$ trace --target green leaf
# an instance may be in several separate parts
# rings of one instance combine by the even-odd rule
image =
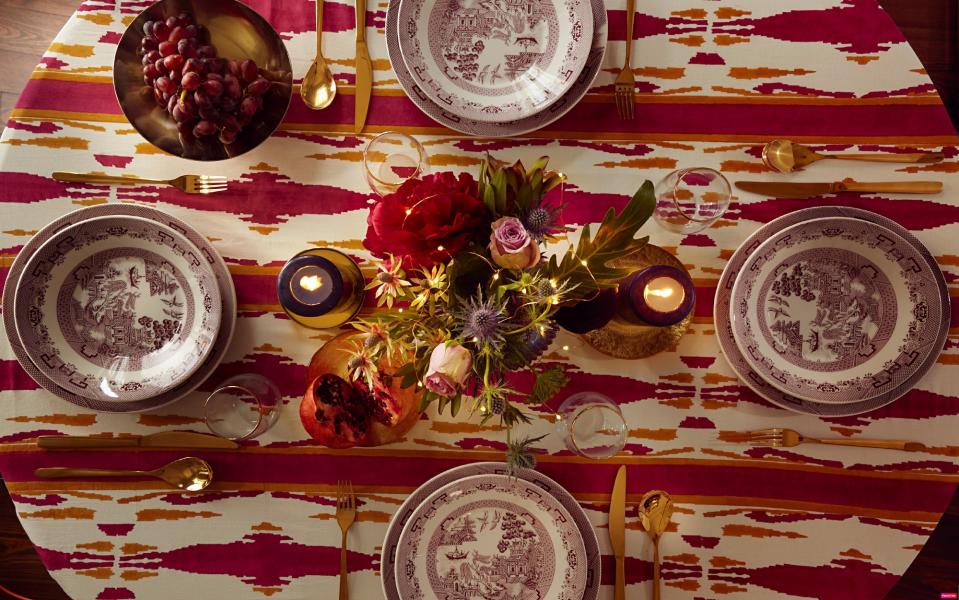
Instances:
[[[584,227],[578,244],[560,257],[555,254],[542,268],[544,276],[561,281],[566,281],[574,291],[567,295],[566,301],[578,301],[593,295],[598,290],[613,287],[623,278],[629,274],[629,269],[613,267],[609,263],[617,259],[631,255],[644,247],[648,238],[635,239],[635,235],[650,217],[655,207],[654,185],[647,180],[619,214],[610,207],[594,236],[589,225]]]
[[[570,379],[566,374],[564,368],[560,365],[554,365],[539,372],[535,372],[535,379],[532,393],[530,397],[531,401],[540,404],[546,403],[564,387],[569,383]]]
[[[455,397],[452,398],[450,402],[451,408],[451,416],[456,417],[460,409],[462,400],[462,393],[458,393]]]

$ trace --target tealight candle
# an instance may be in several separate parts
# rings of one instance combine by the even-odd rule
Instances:
[[[277,294],[284,311],[295,321],[312,328],[329,328],[341,325],[352,318],[362,305],[364,281],[357,265],[346,254],[327,248],[302,251],[285,264],[277,280]]]
[[[657,265],[632,274],[620,283],[620,297],[630,307],[637,318],[650,325],[666,327],[678,323],[688,316],[695,304],[695,289],[689,275],[682,270],[671,266]]]

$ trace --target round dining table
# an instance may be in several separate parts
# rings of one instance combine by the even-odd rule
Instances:
[[[276,276],[286,260],[304,249],[329,246],[353,255],[369,275],[371,256],[362,245],[372,195],[362,173],[362,150],[373,134],[390,130],[416,135],[429,155],[430,169],[476,172],[485,154],[528,164],[543,154],[566,175],[564,219],[572,226],[598,222],[609,207],[621,208],[640,185],[682,167],[713,167],[730,179],[785,181],[944,181],[945,191],[933,196],[846,193],[810,199],[773,198],[736,191],[726,215],[704,232],[680,236],[649,222],[641,232],[683,261],[695,281],[697,301],[691,327],[677,345],[648,359],[623,361],[600,354],[572,334],[561,332],[543,361],[562,365],[571,380],[559,396],[597,390],[619,403],[630,428],[625,449],[610,460],[593,461],[571,455],[556,434],[535,443],[538,470],[562,484],[581,503],[597,533],[602,560],[601,599],[613,598],[614,564],[607,529],[610,493],[617,468],[628,465],[625,573],[629,598],[651,598],[653,547],[640,524],[636,503],[648,489],[668,490],[676,505],[672,524],[661,540],[663,598],[764,598],[879,599],[896,583],[929,538],[959,484],[959,139],[928,75],[892,20],[874,0],[647,0],[637,3],[632,62],[637,81],[634,120],[620,120],[611,92],[625,53],[625,0],[608,0],[609,44],[599,76],[582,102],[547,128],[510,140],[471,138],[437,125],[406,97],[390,65],[384,33],[388,1],[370,3],[366,18],[375,87],[365,131],[354,136],[354,4],[326,0],[324,50],[339,85],[334,104],[319,113],[305,108],[297,92],[279,131],[248,154],[220,162],[194,162],[165,154],[144,140],[124,117],[114,95],[111,73],[117,42],[147,0],[83,0],[33,72],[0,139],[0,279],[31,235],[70,210],[107,203],[145,204],[189,223],[207,238],[228,264],[237,293],[237,328],[222,363],[199,390],[160,410],[138,414],[99,413],[64,402],[34,383],[17,361],[5,336],[0,346],[0,470],[22,524],[48,570],[69,596],[82,600],[335,598],[341,533],[334,516],[336,481],[350,480],[357,495],[358,517],[348,536],[351,599],[382,598],[380,555],[388,522],[405,498],[428,478],[470,461],[503,460],[506,433],[496,423],[428,411],[400,443],[375,448],[329,449],[309,439],[297,414],[311,355],[339,331],[305,329],[286,317],[275,296]],[[942,265],[951,293],[952,326],[944,353],[914,389],[892,404],[863,415],[825,418],[794,413],[769,404],[738,380],[718,349],[712,302],[724,265],[736,248],[762,224],[798,209],[825,204],[858,207],[889,217],[914,233]],[[185,453],[162,449],[51,452],[36,448],[41,435],[140,435],[169,430],[205,431],[202,402],[218,383],[239,372],[264,374],[280,388],[284,406],[275,427],[238,450],[190,450],[211,463],[216,480],[204,493],[175,492],[153,478],[40,480],[33,471],[50,466],[153,469]],[[761,162],[761,145],[779,137],[834,152],[942,151],[946,158],[938,164],[906,165],[825,161],[791,176],[771,172]],[[314,55],[314,3],[308,0],[244,0],[271,23],[287,44],[298,83]],[[921,453],[806,444],[786,449],[723,442],[723,433],[785,426],[814,437],[911,439],[926,446]],[[159,186],[114,187],[57,182],[54,170],[170,179],[186,173],[226,176],[228,191],[203,196]],[[554,431],[546,410],[520,431],[535,436]]]

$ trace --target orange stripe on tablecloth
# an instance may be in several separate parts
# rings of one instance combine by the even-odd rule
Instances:
[[[859,506],[749,497],[687,495],[671,495],[677,504],[712,506],[732,506],[837,514],[845,514],[901,521],[937,523],[941,514],[923,511],[871,509]],[[112,491],[167,490],[169,486],[161,482],[146,481],[138,482],[108,481],[99,482],[59,480],[47,482],[6,482],[8,492],[15,494],[29,494],[52,493],[85,489]],[[332,497],[336,495],[336,486],[332,484],[298,484],[260,483],[218,481],[211,484],[206,491],[250,491],[308,493]],[[418,486],[353,485],[355,492],[362,496],[368,493],[410,495]],[[608,502],[609,496],[606,492],[587,493],[573,492],[573,496],[580,502],[603,504]],[[628,503],[637,503],[641,498],[641,494],[627,494]]]
[[[707,466],[764,469],[807,472],[825,475],[841,475],[850,477],[959,483],[959,474],[946,474],[910,471],[874,471],[822,466],[773,460],[757,460],[749,458],[734,460],[632,456],[623,455],[604,460],[594,460],[576,456],[558,455],[537,455],[537,462],[546,464],[625,465],[631,466],[646,465]],[[289,455],[312,455],[407,458],[440,458],[452,460],[481,461],[502,461],[502,452],[496,451],[439,450],[381,447],[363,448],[333,449],[320,446],[275,448],[265,447],[247,447],[226,453]],[[0,444],[0,453],[15,452],[45,452],[29,441]],[[170,452],[170,448],[138,448],[136,452]],[[84,452],[109,453],[117,450],[105,449],[83,449]]]
[[[652,134],[625,132],[599,133],[592,131],[574,131],[542,130],[524,135],[523,138],[542,139],[575,139],[589,141],[654,142],[670,140],[675,141],[747,143],[766,143],[769,135],[755,134],[696,134],[663,132]],[[890,136],[876,136],[790,135],[793,141],[804,143],[920,145],[939,146],[955,145],[958,141],[955,135],[921,136],[900,135]],[[25,109],[20,108],[12,110],[10,118],[20,120],[39,119],[59,121],[70,120],[78,121],[124,123],[128,122],[123,115],[66,111]],[[368,125],[364,131],[364,136],[392,130],[413,135],[449,136],[460,138],[464,135],[440,126],[409,127],[399,126],[376,126]],[[282,123],[279,130],[292,131],[353,135],[352,124],[335,125],[306,123]]]

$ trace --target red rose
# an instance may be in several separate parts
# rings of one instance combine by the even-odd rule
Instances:
[[[364,245],[375,256],[382,258],[392,255],[401,260],[407,268],[426,267],[448,260],[472,243],[489,236],[489,215],[486,207],[477,197],[477,182],[468,174],[462,174],[457,178],[453,173],[443,172],[408,181],[395,192],[380,199],[372,208],[368,217],[368,228]]]

